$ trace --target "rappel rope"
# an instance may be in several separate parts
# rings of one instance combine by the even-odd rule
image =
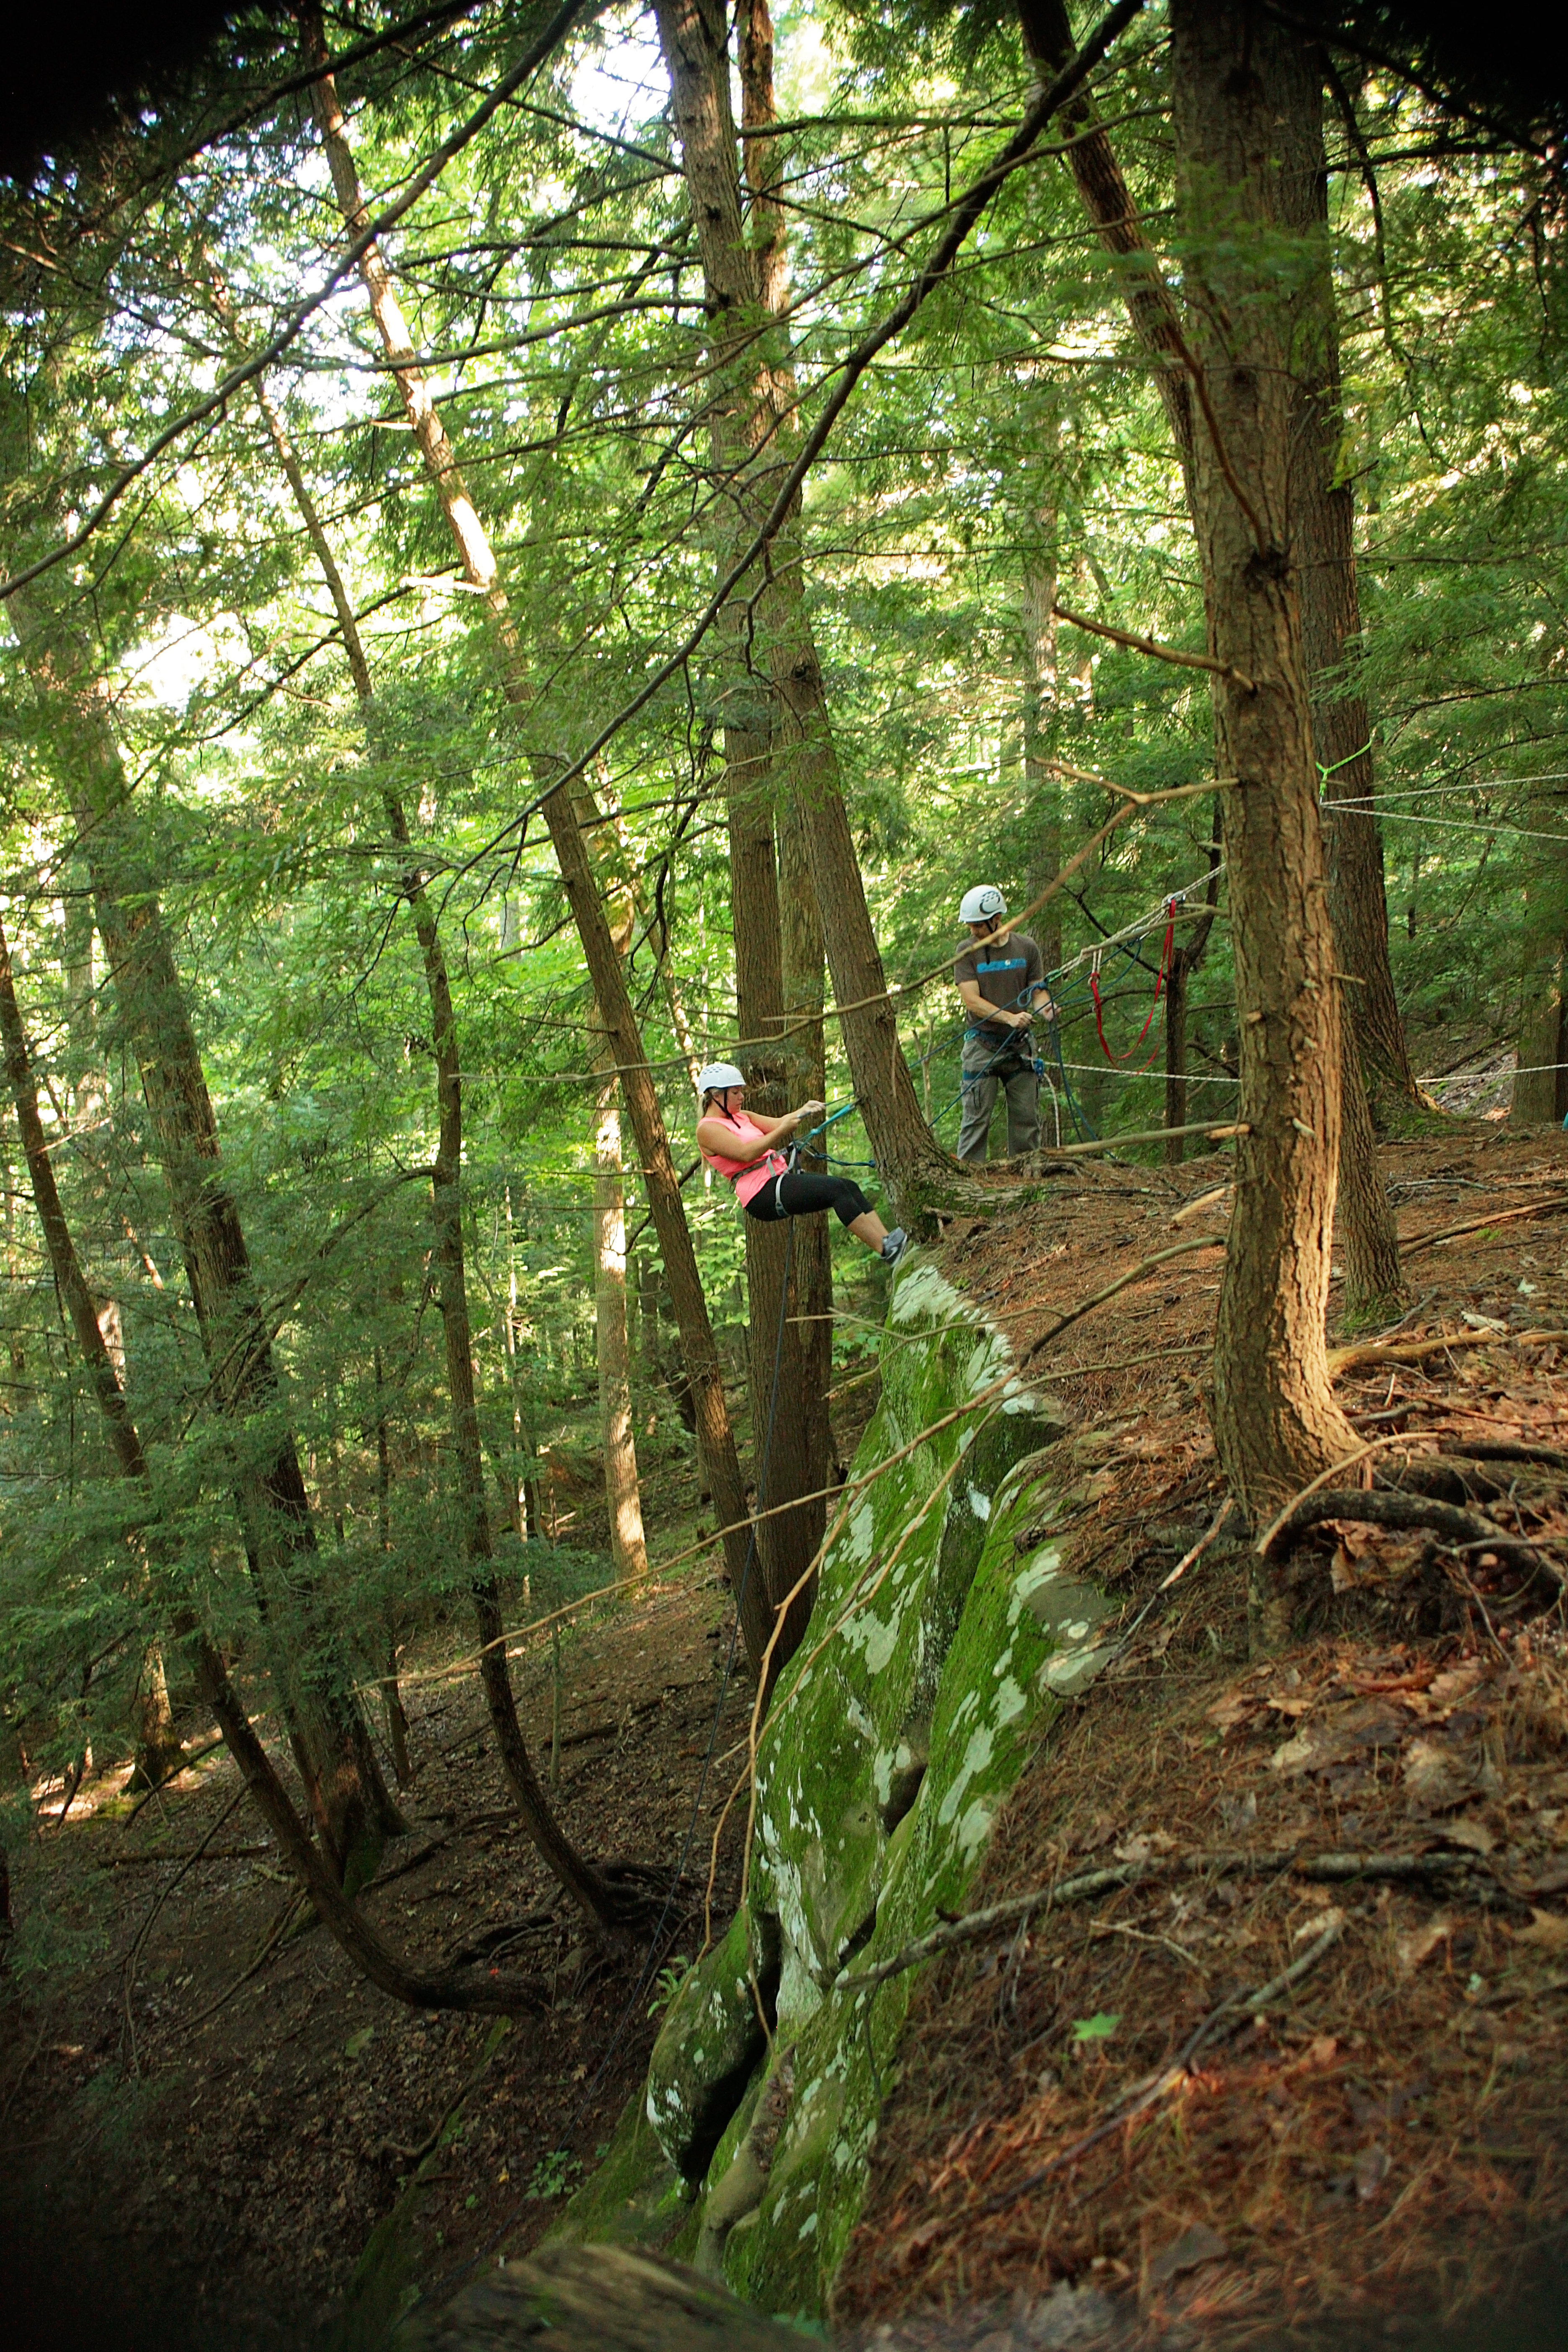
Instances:
[[[1097,1033],[1106,1060],[1113,1065],[1128,1061],[1147,1037],[1170,972],[1177,908],[1185,894],[1174,894],[1166,903],[1167,921],[1152,996],[1147,1016],[1133,1044],[1122,1054],[1114,1053],[1106,1039],[1100,982],[1102,950],[1094,951],[1089,964],[1089,985]],[[1126,1074],[1138,1075],[1151,1067],[1159,1051],[1158,1045],[1139,1071]]]

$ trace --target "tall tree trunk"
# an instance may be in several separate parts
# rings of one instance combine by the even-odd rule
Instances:
[[[1289,36],[1256,0],[1172,0],[1173,105],[1189,323],[1203,415],[1194,437],[1194,516],[1217,657],[1227,666],[1215,682],[1218,730],[1229,789],[1225,821],[1240,1038],[1241,1115],[1250,1131],[1238,1141],[1237,1196],[1218,1310],[1214,1412],[1216,1447],[1234,1492],[1255,1517],[1352,1450],[1353,1435],[1329,1384],[1324,1331],[1340,1139],[1340,1021],[1306,673],[1289,528],[1293,305],[1263,258],[1282,227],[1276,123],[1289,96]]]
[[[225,1178],[216,1126],[198,1050],[106,702],[96,688],[89,654],[57,615],[45,620],[33,591],[16,591],[7,606],[29,676],[47,706],[50,739],[91,871],[98,926],[110,964],[121,1016],[132,1044],[218,1402],[245,1435],[239,1453],[238,1486],[247,1553],[257,1564],[264,1618],[318,1824],[335,1864],[350,1880],[370,1875],[384,1836],[405,1827],[382,1778],[346,1660],[319,1589],[313,1524],[292,1433],[281,1427],[268,1459],[256,1460],[252,1427],[278,1423],[281,1401],[265,1314],[256,1288],[237,1209]]]
[[[747,243],[729,91],[727,32],[723,11],[710,6],[700,23],[688,0],[655,10],[672,77],[677,126],[693,217],[709,225],[702,244],[708,292],[713,392],[709,419],[716,509],[723,519],[717,555],[722,572],[756,526],[748,468],[773,422],[772,406],[759,384],[755,335],[763,272],[778,280],[784,252],[776,205],[754,191],[751,229],[762,250]],[[788,1108],[799,1066],[784,1041],[784,961],[774,813],[782,804],[772,757],[774,730],[771,679],[753,668],[754,617],[739,601],[721,618],[722,700],[739,1049],[753,1107],[764,1118]],[[756,1503],[763,1514],[822,1482],[810,1476],[815,1417],[804,1410],[814,1334],[798,1320],[797,1254],[821,1265],[827,1238],[814,1221],[767,1224],[742,1218],[747,1279],[747,1338]],[[756,1530],[757,1560],[773,1609],[798,1581],[815,1550],[816,1513],[809,1507],[800,1512],[761,1517]],[[771,27],[759,4],[742,44],[751,104],[763,77],[771,104]],[[799,1607],[773,1646],[773,1671],[784,1664],[805,1621]]]
[[[399,1790],[408,1787],[413,1778],[409,1741],[409,1725],[400,1689],[398,1672],[399,1633],[397,1606],[392,1589],[386,1591],[384,1612],[386,1669],[379,1683],[386,1713],[395,1778]],[[379,1343],[372,1349],[375,1407],[377,1540],[384,1560],[392,1549],[391,1517],[391,1465],[383,1355]]]
[[[1303,387],[1298,446],[1303,479],[1292,485],[1299,515],[1299,587],[1304,654],[1313,685],[1316,757],[1329,772],[1327,789],[1331,799],[1364,798],[1373,784],[1365,700],[1338,696],[1337,677],[1361,630],[1353,549],[1353,491],[1334,478],[1341,431],[1339,366],[1331,278],[1327,275],[1326,183],[1308,173],[1285,197],[1282,220],[1304,234],[1323,230],[1325,272],[1318,289],[1318,325],[1310,337],[1316,357]],[[1136,205],[1090,99],[1079,96],[1063,110],[1062,122],[1075,139],[1068,158],[1084,206],[1108,250],[1138,268],[1123,283],[1131,323],[1152,360],[1192,507],[1194,493],[1194,404],[1179,313],[1143,233]],[[1362,979],[1354,1015],[1364,1060],[1376,1072],[1378,1087],[1415,1099],[1390,966],[1382,841],[1374,815],[1337,815],[1327,842],[1331,902],[1341,966]],[[1044,79],[1069,59],[1075,49],[1064,0],[1017,0],[1025,44]],[[1318,149],[1321,150],[1320,83]]]
[[[1356,1035],[1361,1070],[1374,1101],[1391,1112],[1419,1100],[1390,967],[1384,843],[1370,801],[1374,786],[1371,723],[1364,695],[1345,689],[1345,670],[1359,658],[1362,625],[1354,542],[1354,490],[1339,467],[1344,434],[1336,295],[1333,282],[1322,113],[1324,64],[1315,48],[1303,43],[1292,52],[1292,101],[1278,128],[1281,157],[1282,221],[1311,255],[1311,273],[1293,359],[1297,405],[1290,488],[1294,558],[1300,578],[1303,650],[1311,688],[1315,756],[1325,799],[1339,808],[1326,827],[1330,898],[1339,966],[1361,982],[1343,1002]]]
[[[1373,782],[1369,719],[1363,696],[1341,697],[1339,674],[1359,648],[1361,623],[1353,539],[1353,491],[1337,474],[1342,430],[1337,314],[1329,232],[1328,169],[1322,130],[1323,63],[1315,47],[1297,40],[1283,47],[1287,105],[1277,123],[1281,219],[1307,249],[1310,271],[1292,352],[1294,408],[1289,505],[1292,562],[1298,581],[1318,776],[1330,802],[1371,794]],[[1328,823],[1326,841],[1330,902],[1337,966],[1347,973],[1339,1001],[1344,1038],[1338,1227],[1346,1265],[1348,1308],[1363,1318],[1397,1299],[1402,1287],[1395,1220],[1377,1163],[1369,1095],[1386,1105],[1416,1097],[1392,982],[1382,844],[1375,818],[1365,805],[1359,813],[1343,809]]]
[[[633,1584],[646,1578],[648,1567],[632,1412],[622,1139],[614,1053],[596,1003],[594,1007],[595,1067],[605,1074],[595,1105],[594,1201],[595,1234],[595,1356],[599,1387],[602,1447],[612,1559],[617,1580]],[[580,783],[574,794],[578,824],[595,845],[611,935],[624,975],[637,919],[637,899],[620,823],[602,819],[594,793]]]
[[[902,1053],[843,797],[817,655],[805,605],[797,498],[795,513],[773,545],[771,581],[757,606],[775,698],[771,743],[774,764],[801,811],[846,1051],[879,1174],[901,1221],[916,1223],[930,1198],[955,1188],[953,1168],[927,1129]],[[700,247],[714,349],[731,358],[730,372],[717,402],[735,477],[726,487],[737,538],[749,537],[769,509],[795,436],[795,384],[782,323],[752,352],[750,339],[784,305],[784,235],[777,200],[776,141],[749,142],[748,176],[760,195],[756,251],[748,242],[731,96],[726,14],[719,0],[657,0],[656,16],[672,89],[673,112]],[[774,120],[771,69],[772,33],[764,0],[748,0],[742,53],[749,125],[759,131]]]
[[[584,955],[595,999],[622,1075],[623,1096],[636,1135],[647,1193],[681,1336],[703,1456],[721,1527],[726,1563],[736,1594],[749,1657],[760,1661],[772,1625],[762,1579],[749,1580],[745,1493],[722,1387],[721,1370],[660,1106],[647,1063],[631,999],[595,879],[589,851],[568,793],[555,790],[543,800],[547,825]],[[361,257],[360,272],[410,425],[459,554],[468,583],[481,593],[490,619],[503,689],[513,707],[525,710],[533,699],[527,666],[491,548],[423,375],[383,256],[373,243]],[[332,78],[324,74],[311,87],[316,113],[338,202],[349,226],[361,235],[368,222]],[[307,58],[319,64],[326,55],[319,14],[303,17]]]
[[[1123,296],[1135,337],[1148,355],[1182,469],[1190,511],[1194,497],[1194,402],[1177,308],[1145,236],[1134,201],[1091,98],[1079,93],[1062,110],[1061,124],[1072,140],[1067,159],[1085,210],[1107,250],[1132,268],[1121,273]],[[1076,51],[1065,0],[1016,0],[1023,41],[1043,86],[1071,59]]]
[[[444,950],[424,873],[414,856],[402,797],[387,787],[381,796],[395,850],[408,859],[403,880],[424,962],[437,1074],[438,1139],[431,1181],[431,1210],[462,1536],[480,1643],[480,1677],[503,1769],[526,1827],[543,1860],[593,1920],[611,1926],[618,1914],[615,1895],[565,1837],[534,1770],[518,1715],[506,1657],[505,1632],[485,1489],[462,1227],[462,1092],[458,1027]],[[332,599],[355,688],[372,741],[376,732],[374,682],[346,584],[282,418],[262,383],[258,399]]]
[[[199,1688],[283,1857],[310,1897],[325,1925],[361,1970],[382,1990],[413,2006],[500,2010],[540,2006],[532,1986],[486,1975],[468,1981],[410,1968],[356,1910],[312,1841],[256,1734],[218,1649],[175,1601],[180,1632],[193,1641]],[[63,1213],[39,1114],[29,1055],[4,932],[0,929],[0,1038],[51,1271],[91,1385],[120,1473],[142,1495],[146,1522],[152,1524],[156,1507],[148,1465]]]
[[[88,1132],[108,1116],[108,1087],[99,1045],[93,948],[95,935],[89,871],[79,858],[72,858],[67,866],[63,932],[68,1085],[72,1123],[79,1132]],[[144,1649],[131,1708],[134,1739],[133,1784],[151,1788],[171,1776],[183,1754],[173,1715],[163,1649],[155,1637]],[[123,1349],[123,1318],[118,1302],[109,1304]],[[86,1162],[96,1175],[97,1164],[89,1144]],[[125,1373],[122,1353],[116,1367],[123,1384]],[[100,1177],[93,1189],[100,1201],[104,1189]],[[100,1305],[100,1329],[106,1309]]]

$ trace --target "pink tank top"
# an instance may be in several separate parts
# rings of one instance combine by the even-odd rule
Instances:
[[[703,1150],[701,1156],[710,1167],[731,1181],[738,1201],[744,1206],[778,1175],[787,1171],[786,1156],[773,1150],[756,1160],[742,1161]],[[743,1112],[737,1114],[715,1111],[704,1115],[721,1119],[735,1129],[738,1137],[747,1139],[761,1139],[767,1131]]]

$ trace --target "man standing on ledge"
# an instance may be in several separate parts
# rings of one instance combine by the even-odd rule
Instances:
[[[961,1065],[963,1115],[956,1155],[961,1161],[984,1163],[991,1119],[999,1087],[1006,1091],[1008,1158],[1033,1152],[1039,1140],[1038,1086],[1031,1022],[1037,1006],[1049,1019],[1055,1009],[1045,983],[1042,954],[1035,940],[1023,933],[1001,929],[1008,908],[1001,890],[987,884],[967,891],[959,912],[971,935],[972,945],[955,959],[954,977],[967,1016]]]

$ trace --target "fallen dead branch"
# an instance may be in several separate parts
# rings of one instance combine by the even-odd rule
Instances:
[[[1331,1379],[1364,1364],[1417,1363],[1443,1350],[1492,1344],[1537,1345],[1568,1342],[1568,1330],[1542,1328],[1521,1331],[1467,1330],[1435,1334],[1427,1338],[1408,1341],[1352,1344],[1328,1350],[1328,1366]]]
[[[1302,1979],[1340,1939],[1345,1924],[1342,1915],[1335,1910],[1308,1949],[1277,1976],[1246,1996],[1233,1996],[1211,2011],[1194,2032],[1172,2065],[1142,2079],[1121,2095],[1098,2125],[1057,2152],[1031,2174],[984,2201],[977,2210],[982,2215],[1000,2211],[1059,2170],[1072,2164],[1114,2131],[1121,2129],[1180,2087],[1204,2048],[1229,2038],[1248,2017],[1255,2016]]]
[[[224,1744],[221,1737],[205,1742],[202,1747],[184,1752],[180,1762],[140,1793],[124,1818],[124,1827],[128,1829],[151,1800],[197,1763],[222,1748]]]
[[[1177,1243],[1140,1261],[1111,1283],[1069,1310],[1030,1344],[1020,1361],[1027,1365],[1039,1351],[1077,1321],[1168,1261],[1185,1254],[1203,1249],[1224,1250],[1226,1244],[1215,1236],[1197,1235]]]
[[[1568,1472],[1568,1453],[1557,1449],[1518,1443],[1456,1441],[1439,1447],[1443,1454],[1479,1462],[1498,1462],[1536,1465]]]
[[[126,1953],[123,1961],[123,2003],[127,2050],[132,2072],[139,2072],[132,2008],[132,1998],[137,1959],[152,1929],[170,1898],[244,1799],[247,1790],[242,1783],[214,1820],[202,1840],[185,1855],[173,1878],[159,1891]]]
[[[1406,1258],[1425,1249],[1487,1230],[1504,1222],[1550,1213],[1562,1213],[1568,1206],[1568,1201],[1559,1196],[1498,1212],[1490,1215],[1473,1219],[1432,1234],[1400,1242],[1400,1249]]]
[[[1419,1853],[1331,1852],[1308,1855],[1289,1848],[1270,1853],[1209,1851],[1181,1856],[1154,1856],[1106,1866],[1050,1886],[1042,1887],[943,1923],[886,1960],[862,1970],[842,1969],[835,1981],[835,1991],[859,1993],[942,1953],[985,1938],[1001,1927],[1013,1928],[1031,1916],[1075,1906],[1142,1884],[1206,1874],[1220,1877],[1297,1877],[1308,1883],[1389,1882],[1492,1872],[1471,1851],[1434,1850]]]

